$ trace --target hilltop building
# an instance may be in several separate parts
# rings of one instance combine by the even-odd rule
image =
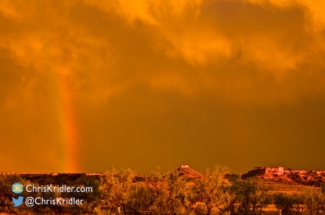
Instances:
[[[273,167],[267,167],[263,166],[265,167],[254,167],[254,170],[261,171],[263,171],[264,174],[281,175],[283,175],[284,169],[284,168],[279,166]]]
[[[275,182],[291,184],[300,184],[312,186],[321,186],[325,185],[325,171],[323,170],[295,170],[290,168],[286,169],[280,166],[262,166],[260,167],[254,167],[254,169],[249,171],[241,177],[243,178],[243,179],[251,177],[256,177],[262,179],[267,179]]]
[[[189,167],[189,165],[183,164],[180,166],[180,169],[188,169]]]

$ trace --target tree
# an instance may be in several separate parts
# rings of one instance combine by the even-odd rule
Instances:
[[[243,180],[239,179],[234,182],[230,188],[230,192],[235,195],[236,202],[239,203],[239,207],[237,208],[237,212],[241,214],[257,214],[270,203],[271,199],[269,195],[268,194],[269,188],[267,188],[264,184],[260,184],[255,181],[249,180],[251,179]]]
[[[193,196],[191,197],[191,201],[197,203],[195,209],[197,213],[203,213],[209,215],[213,213],[213,211],[223,212],[226,208],[228,200],[228,193],[226,188],[227,184],[224,177],[228,172],[228,168],[216,166],[212,172],[208,168],[201,178],[197,178],[194,180],[194,184],[192,188],[193,192]]]
[[[127,203],[127,212],[137,214],[142,213],[149,212],[154,210],[153,206],[157,199],[154,196],[151,188],[144,183],[143,182],[139,182],[131,186],[129,199]]]
[[[99,186],[100,196],[102,200],[100,206],[100,210],[104,210],[109,212],[114,213],[121,210],[124,214],[128,212],[128,207],[127,207],[130,196],[131,187],[133,186],[135,176],[136,176],[135,172],[129,169],[123,169],[119,171],[113,168],[104,175],[106,176],[102,178],[100,188]]]
[[[179,214],[184,214],[185,212],[189,212],[191,211],[191,207],[192,205],[188,198],[190,194],[191,190],[191,188],[186,181],[185,177],[180,176],[178,172],[173,172],[168,174],[164,181],[167,185],[166,200],[166,207],[169,213],[174,215]]]
[[[293,212],[294,207],[297,203],[298,205],[298,200],[296,196],[283,193],[277,193],[273,195],[274,204],[277,206],[275,207],[283,212],[281,213],[289,213]]]
[[[313,189],[311,190],[307,190],[302,194],[302,198],[305,205],[310,214],[311,215],[317,214],[322,210],[324,209],[325,199],[325,198],[322,192],[318,190]]]

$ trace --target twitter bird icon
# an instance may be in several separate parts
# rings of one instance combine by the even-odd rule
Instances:
[[[17,199],[13,197],[12,198],[14,208],[15,207],[17,207],[21,205],[23,201],[24,197],[20,196],[17,198]]]

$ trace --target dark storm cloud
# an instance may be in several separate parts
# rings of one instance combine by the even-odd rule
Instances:
[[[324,115],[325,65],[323,61],[325,53],[324,30],[325,19],[322,12],[325,6],[321,1],[288,0],[279,2],[270,0],[220,1],[199,0],[193,1],[153,1],[147,0],[131,1],[84,1],[30,1],[26,2],[10,1],[0,1],[0,41],[1,127],[4,132],[1,161],[10,160],[2,169],[6,170],[61,171],[60,157],[65,149],[63,132],[65,111],[63,99],[67,93],[75,118],[75,129],[79,137],[80,171],[103,171],[111,165],[129,167],[144,171],[148,171],[158,165],[171,169],[183,161],[202,169],[218,163],[229,166],[237,172],[255,165],[278,165],[282,163],[310,168],[325,168],[313,160],[315,154],[319,154],[323,137],[319,129],[324,126]],[[11,154],[10,144],[22,148],[17,157],[22,157],[26,151],[31,159],[18,168],[21,160],[4,154]],[[50,154],[43,166],[36,166],[40,159],[39,152],[35,148],[42,148],[41,153]],[[298,159],[306,152],[307,163]]]

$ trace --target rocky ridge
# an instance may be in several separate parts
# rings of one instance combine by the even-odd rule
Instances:
[[[325,171],[317,170],[299,170],[287,169],[283,169],[283,167],[256,167],[252,170],[248,172],[242,176],[244,179],[252,177],[255,177],[261,179],[275,182],[280,183],[296,185],[304,185],[320,187],[325,185]]]

